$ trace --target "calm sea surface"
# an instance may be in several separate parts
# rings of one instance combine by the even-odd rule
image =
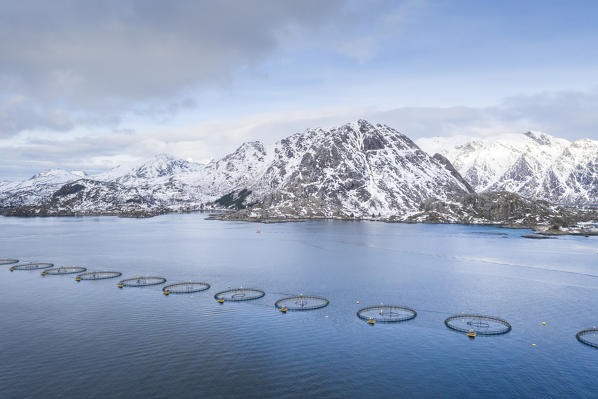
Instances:
[[[13,257],[26,261],[51,262],[58,266],[81,265],[91,270],[121,270],[124,278],[136,275],[162,275],[170,282],[207,281],[212,289],[191,295],[162,296],[160,287],[117,289],[118,279],[75,283],[73,276],[40,276],[40,271],[9,271],[9,266],[0,266],[0,398],[286,398],[509,397],[598,397],[598,350],[575,341],[576,331],[598,325],[598,238],[575,237],[536,241],[519,237],[528,231],[456,225],[409,225],[366,222],[314,222],[261,225],[237,222],[206,221],[204,214],[164,215],[149,219],[124,219],[113,217],[57,218],[0,218],[0,258]],[[510,321],[513,331],[503,336],[480,337],[473,340],[444,326],[444,318],[462,312],[494,315]],[[360,307],[382,303],[410,306],[419,312],[415,319],[404,323],[369,326],[355,316]],[[301,293],[328,297],[330,306],[314,311],[280,313],[272,306],[278,298]],[[267,294],[257,301],[217,304],[212,295],[228,286],[262,288]]]

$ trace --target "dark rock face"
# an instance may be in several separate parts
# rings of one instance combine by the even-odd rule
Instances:
[[[252,192],[246,189],[244,189],[238,192],[232,192],[223,196],[214,202],[221,207],[229,209],[242,209],[246,208],[245,204],[245,200]]]
[[[80,191],[84,189],[85,187],[84,185],[75,183],[71,183],[65,185],[58,190],[53,194],[53,197],[61,197],[73,194],[75,194]]]
[[[469,194],[459,199],[454,203],[445,203],[434,199],[424,202],[421,207],[422,213],[411,218],[411,220],[442,223],[461,223],[466,224],[485,223],[507,225],[532,226],[553,224],[565,226],[572,225],[582,221],[598,220],[598,213],[594,210],[575,207],[566,207],[556,206],[544,201],[530,200],[513,193],[505,192],[486,192],[477,194]]]
[[[487,193],[475,194],[464,197],[461,202],[466,211],[475,217],[493,222],[503,223],[516,221],[532,217],[545,217],[551,215],[551,211],[547,202],[526,200],[516,194],[505,192],[489,192]]]

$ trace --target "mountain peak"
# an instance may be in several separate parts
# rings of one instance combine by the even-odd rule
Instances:
[[[122,177],[127,180],[132,177],[143,178],[154,178],[174,175],[178,173],[185,172],[191,169],[193,164],[183,159],[175,157],[166,153],[157,154],[149,160],[136,167],[130,172]]]
[[[548,145],[552,144],[554,137],[545,133],[534,131],[528,131],[523,134],[540,145]]]
[[[365,119],[360,119],[345,123],[337,127],[337,129],[348,128],[346,129],[351,129],[359,131],[363,133],[376,129],[376,127],[382,127],[382,125],[372,123]]]
[[[68,178],[85,177],[86,173],[82,171],[70,171],[63,169],[49,169],[38,173],[30,178],[29,180],[40,179],[56,179],[54,178],[61,179]]]
[[[165,152],[161,152],[154,155],[151,159],[151,160],[164,161],[171,161],[179,159],[177,158],[172,155]]]

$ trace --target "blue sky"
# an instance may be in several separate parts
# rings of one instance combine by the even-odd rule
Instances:
[[[99,171],[129,160],[143,159],[162,151],[198,161],[221,156],[248,140],[261,140],[268,143],[310,127],[335,125],[361,118],[386,123],[413,138],[441,135],[468,135],[479,136],[537,130],[572,140],[587,137],[597,139],[598,110],[598,1],[342,1],[286,1],[222,2],[131,0],[96,2],[59,0],[54,2],[26,1],[6,3],[0,10],[0,133],[0,179],[24,178],[42,169],[63,168]]]

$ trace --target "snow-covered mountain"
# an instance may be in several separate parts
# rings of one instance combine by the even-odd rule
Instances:
[[[86,177],[85,172],[79,171],[70,171],[59,169],[53,169],[38,173],[29,179],[21,182],[8,182],[0,183],[0,206],[5,207],[24,205],[35,205],[50,197],[53,193],[65,184]]]
[[[193,163],[162,154],[127,170],[120,168],[94,176],[72,176],[43,191],[44,195],[32,196],[21,203],[13,190],[4,190],[4,197],[12,200],[1,203],[3,207],[25,205],[31,211],[45,214],[126,213],[140,211],[176,211],[260,204],[261,211],[273,216],[361,217],[374,215],[384,217],[403,215],[417,210],[422,201],[432,198],[447,200],[472,191],[445,159],[432,157],[421,150],[407,137],[389,127],[361,120],[328,130],[310,129],[282,140],[267,148],[260,142],[245,143],[234,152],[219,160],[205,164]]]
[[[252,216],[267,217],[400,217],[416,211],[424,199],[435,198],[447,201],[470,192],[468,186],[441,160],[431,157],[416,146],[408,137],[389,127],[362,120],[328,130],[320,129],[310,129],[282,140],[274,145],[272,157],[264,173],[244,189],[251,192],[245,201],[258,204],[250,209]]]
[[[573,143],[536,133],[506,138],[499,142],[478,141],[451,147],[438,138],[424,143],[428,150],[435,146],[440,153],[431,157],[406,136],[387,126],[360,120],[330,129],[309,129],[286,138],[268,147],[259,142],[244,143],[234,152],[220,159],[205,164],[186,161],[162,153],[138,165],[119,167],[107,172],[95,175],[57,170],[40,173],[27,181],[0,186],[0,208],[5,215],[76,215],[105,214],[149,216],[161,213],[207,209],[236,209],[222,218],[254,220],[317,218],[363,218],[394,221],[531,224],[574,221],[579,219],[547,203],[538,203],[503,191],[486,195],[476,194],[471,186],[484,190],[508,187],[514,191],[538,189],[534,176],[558,172],[558,181],[565,175],[570,176],[566,183],[587,195],[595,195],[596,162],[593,142],[588,140]]]
[[[512,134],[482,139],[461,137],[451,138],[426,138],[416,141],[428,153],[440,153],[446,157],[477,192],[494,191],[506,191],[519,194],[527,198],[547,200],[551,202],[579,204],[598,203],[598,141],[584,139],[573,142],[537,132],[529,132],[518,135]]]

